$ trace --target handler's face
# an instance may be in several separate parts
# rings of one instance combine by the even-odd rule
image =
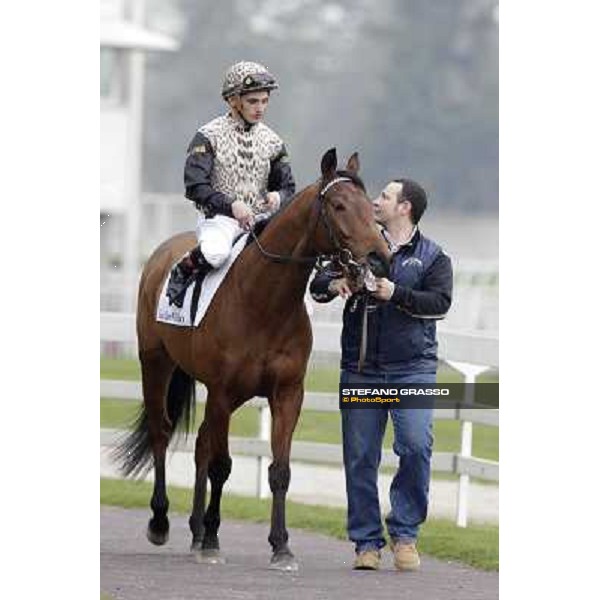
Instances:
[[[390,182],[381,192],[379,196],[373,200],[373,204],[375,220],[380,224],[385,225],[399,216],[402,210],[401,205],[397,199],[401,197],[402,187],[402,183],[394,182]]]

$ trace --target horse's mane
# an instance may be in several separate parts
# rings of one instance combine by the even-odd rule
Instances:
[[[296,193],[288,203],[269,218],[255,225],[254,230],[255,235],[258,237],[275,218],[279,216],[289,208],[302,194],[308,187]],[[349,179],[366,194],[366,188],[362,179],[355,173],[345,170],[339,170],[335,172],[337,177],[345,177]]]
[[[250,245],[254,242],[255,237],[258,238],[274,220],[288,209],[302,194],[307,188],[304,189],[296,193],[288,203],[267,219],[261,221],[256,224],[253,229],[254,234],[247,237],[246,247]],[[338,170],[336,173],[336,177],[344,177],[350,179],[352,183],[359,187],[362,191],[366,193],[366,188],[362,179],[356,174],[350,171],[344,170]]]

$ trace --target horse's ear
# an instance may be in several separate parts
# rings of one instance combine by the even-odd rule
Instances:
[[[337,169],[337,157],[335,148],[330,148],[323,156],[321,162],[321,172],[324,179],[333,178]]]
[[[351,156],[348,161],[347,165],[346,170],[354,174],[357,174],[359,170],[360,166],[359,157],[358,152],[354,152]]]

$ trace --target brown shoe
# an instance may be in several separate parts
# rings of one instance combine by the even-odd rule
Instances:
[[[357,554],[355,559],[353,568],[356,570],[378,570],[380,566],[381,554],[379,550],[366,550]]]
[[[397,570],[404,571],[417,571],[420,566],[420,558],[415,543],[409,543],[395,542],[390,546],[394,555],[394,564]]]

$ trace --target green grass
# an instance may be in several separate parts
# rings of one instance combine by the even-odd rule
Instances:
[[[294,440],[336,444],[341,443],[340,414],[306,410],[302,410],[294,436]],[[102,428],[127,428],[134,420],[138,407],[138,403],[111,399],[101,399],[100,410],[100,422]],[[499,461],[499,428],[475,424],[473,428],[473,455],[480,458]],[[458,452],[460,448],[460,423],[456,421],[434,421],[434,452]],[[136,380],[140,379],[139,362],[133,359],[119,359],[101,358],[101,377],[106,379],[129,380]],[[306,379],[306,390],[337,393],[339,369],[330,367],[315,366],[308,373]],[[258,433],[258,410],[250,407],[242,407],[233,414],[230,429],[231,435],[241,437],[256,437]],[[460,374],[446,365],[442,365],[438,373],[438,381],[446,383],[460,382]],[[489,371],[480,376],[480,381],[496,382],[500,379],[497,371]],[[391,423],[388,423],[384,440],[384,448],[391,448],[393,436]],[[204,412],[204,405],[197,405],[195,428],[200,425]],[[435,478],[456,479],[456,475],[435,473]]]
[[[100,373],[101,379],[130,380],[137,380],[141,379],[141,373],[138,359],[121,359],[101,357],[100,366]]]
[[[304,409],[301,413],[294,436],[294,440],[337,444],[341,443],[340,417],[338,413],[326,413]],[[101,399],[100,408],[100,423],[102,428],[126,428],[133,422],[139,403],[112,399]],[[499,455],[498,428],[475,424],[473,428],[473,455],[481,458],[497,461]],[[434,421],[434,451],[439,452],[458,452],[460,448],[460,423],[456,421],[438,421]],[[258,409],[250,407],[242,407],[232,415],[230,431],[231,436],[248,437],[256,437],[258,433]],[[393,436],[391,425],[388,421],[383,447],[391,448]],[[204,412],[204,404],[196,406],[196,428],[200,425]]]
[[[499,564],[498,542],[499,536],[498,525],[472,525],[465,529],[458,528],[449,520],[430,519],[422,527],[419,542],[419,549],[424,553],[442,559],[458,561],[483,570],[497,571]],[[325,534],[343,540],[347,539],[345,527],[346,511],[342,509],[304,505],[296,502],[286,501],[286,518],[288,527],[309,530]],[[152,489],[150,483],[105,479],[101,479],[101,504],[120,506],[127,508],[148,508]],[[270,511],[271,501],[225,494],[222,501],[222,517],[228,519],[239,519],[263,523],[270,523]],[[170,510],[175,513],[188,514],[192,503],[192,489],[169,487]]]
[[[101,357],[100,371],[101,379],[105,379],[126,380],[133,381],[141,379],[141,375],[139,361],[135,359],[118,359]],[[324,392],[337,393],[339,382],[339,369],[328,367],[315,367],[308,371],[305,381],[306,390]]]
[[[120,359],[101,357],[100,366],[101,379],[130,380],[139,380],[141,376],[138,359]],[[308,372],[305,381],[305,386],[308,391],[333,393],[337,394],[339,382],[339,369],[335,367],[314,365]],[[460,373],[444,364],[439,367],[437,379],[439,383],[460,383],[462,379]],[[484,373],[478,378],[478,382],[499,382],[499,375],[497,371],[489,371]]]

